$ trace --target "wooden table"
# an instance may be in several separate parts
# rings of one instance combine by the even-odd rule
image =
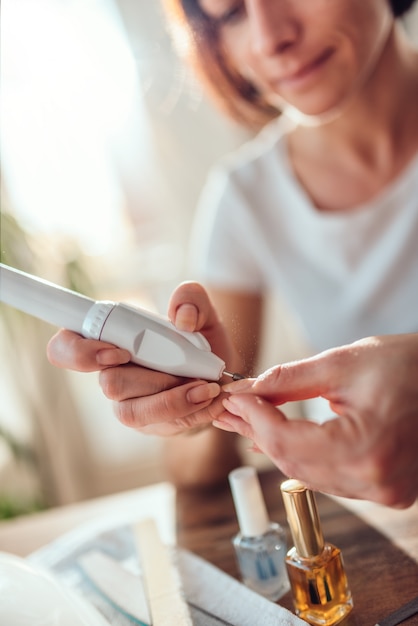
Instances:
[[[368,503],[355,502],[352,506],[362,513],[365,509],[365,517],[371,519],[374,514],[379,516],[378,525],[385,528],[386,535],[364,521],[361,517],[342,505],[341,501],[317,493],[317,501],[325,539],[341,548],[354,601],[354,611],[341,623],[345,626],[373,626],[381,619],[418,595],[418,502],[413,508],[406,511],[395,511]],[[229,489],[220,489],[205,492],[177,491],[177,542],[237,578],[238,574],[230,539],[238,530],[237,522]],[[260,476],[263,491],[271,519],[285,525],[286,521],[279,488],[282,477],[278,471],[269,471]],[[387,534],[396,533],[401,528],[404,534],[396,539],[403,549],[388,538]],[[293,611],[290,592],[279,603]],[[406,626],[418,625],[418,614],[403,622]]]
[[[228,484],[213,490],[174,490],[168,483],[157,485],[24,517],[13,521],[0,523],[0,549],[24,556],[80,524],[96,519],[118,515],[121,521],[128,521],[153,514],[156,519],[164,540],[170,542],[176,540],[179,545],[189,549],[233,576],[239,577],[230,538],[239,530]],[[366,503],[336,500],[319,494],[317,500],[325,538],[341,548],[354,600],[354,611],[344,622],[344,626],[373,626],[385,616],[418,595],[418,504],[404,511],[398,511]],[[259,475],[271,519],[286,525],[279,487],[282,477],[276,469]],[[293,610],[291,597],[289,593],[279,602],[287,608]],[[405,626],[418,625],[417,615],[402,623]]]

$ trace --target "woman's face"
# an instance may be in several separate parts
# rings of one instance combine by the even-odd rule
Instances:
[[[386,41],[393,22],[393,17],[387,0],[199,0],[202,10],[217,21],[222,45],[228,57],[239,72],[257,87],[271,103],[282,108],[287,105],[308,116],[320,116],[340,108],[370,77]]]

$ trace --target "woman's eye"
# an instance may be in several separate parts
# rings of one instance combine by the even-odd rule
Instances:
[[[218,24],[223,25],[231,25],[237,22],[244,17],[246,12],[244,3],[238,3],[227,10],[221,15],[217,19]]]

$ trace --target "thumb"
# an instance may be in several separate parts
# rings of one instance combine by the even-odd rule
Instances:
[[[180,330],[192,332],[202,330],[211,326],[219,322],[218,318],[207,293],[203,286],[196,282],[188,281],[180,284],[174,291],[170,299],[168,310],[168,317],[176,326]]]
[[[324,396],[328,398],[338,390],[341,384],[340,370],[337,366],[334,350],[330,350],[310,358],[302,360],[274,366],[255,379],[247,379],[227,384],[223,387],[224,391],[232,393],[251,393],[267,399],[274,404],[279,404],[289,401],[294,401],[307,399],[320,396]]]

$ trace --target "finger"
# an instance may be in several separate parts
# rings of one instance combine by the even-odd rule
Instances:
[[[47,347],[47,356],[49,361],[57,367],[86,372],[96,371],[102,369],[111,365],[115,366],[129,362],[131,357],[130,353],[126,350],[118,348],[111,344],[91,339],[85,339],[80,335],[71,331],[65,330],[60,330],[49,341]]]
[[[256,440],[257,444],[261,443],[262,448],[275,432],[276,427],[280,421],[286,420],[285,415],[268,402],[259,397],[242,395],[237,396],[235,395],[223,398],[223,405],[228,411],[219,416],[218,421],[215,425],[219,427],[223,424],[230,427],[242,436],[252,440]]]
[[[110,399],[114,401],[122,401],[127,399],[138,398],[166,391],[174,387],[190,383],[190,379],[174,376],[145,368],[135,364],[130,363],[120,366],[106,368],[99,373],[99,383],[104,394]]]
[[[223,409],[221,401],[216,409],[214,400],[220,395],[220,386],[216,383],[203,383],[199,380],[194,382],[167,390],[160,393],[138,398],[130,398],[117,403],[114,408],[118,418],[125,426],[137,429],[141,429],[147,426],[164,423],[170,424],[175,427],[176,432],[201,424],[212,422]]]
[[[318,457],[322,461],[337,458],[345,447],[344,437],[350,436],[350,442],[353,435],[345,432],[342,426],[345,420],[338,418],[321,425],[303,419],[299,420],[295,419],[290,420],[276,407],[261,397],[245,394],[237,394],[224,399],[223,403],[229,412],[241,418],[247,427],[241,425],[241,429],[247,428],[247,431],[258,445],[278,457],[285,458],[301,459],[302,462],[318,461]],[[228,418],[221,416],[221,420],[231,422]],[[325,427],[333,422],[332,428]],[[319,455],[324,454],[324,459]]]
[[[168,310],[169,319],[181,330],[198,331],[210,327],[220,322],[204,287],[198,283],[190,281],[184,282],[176,288],[171,297]]]

